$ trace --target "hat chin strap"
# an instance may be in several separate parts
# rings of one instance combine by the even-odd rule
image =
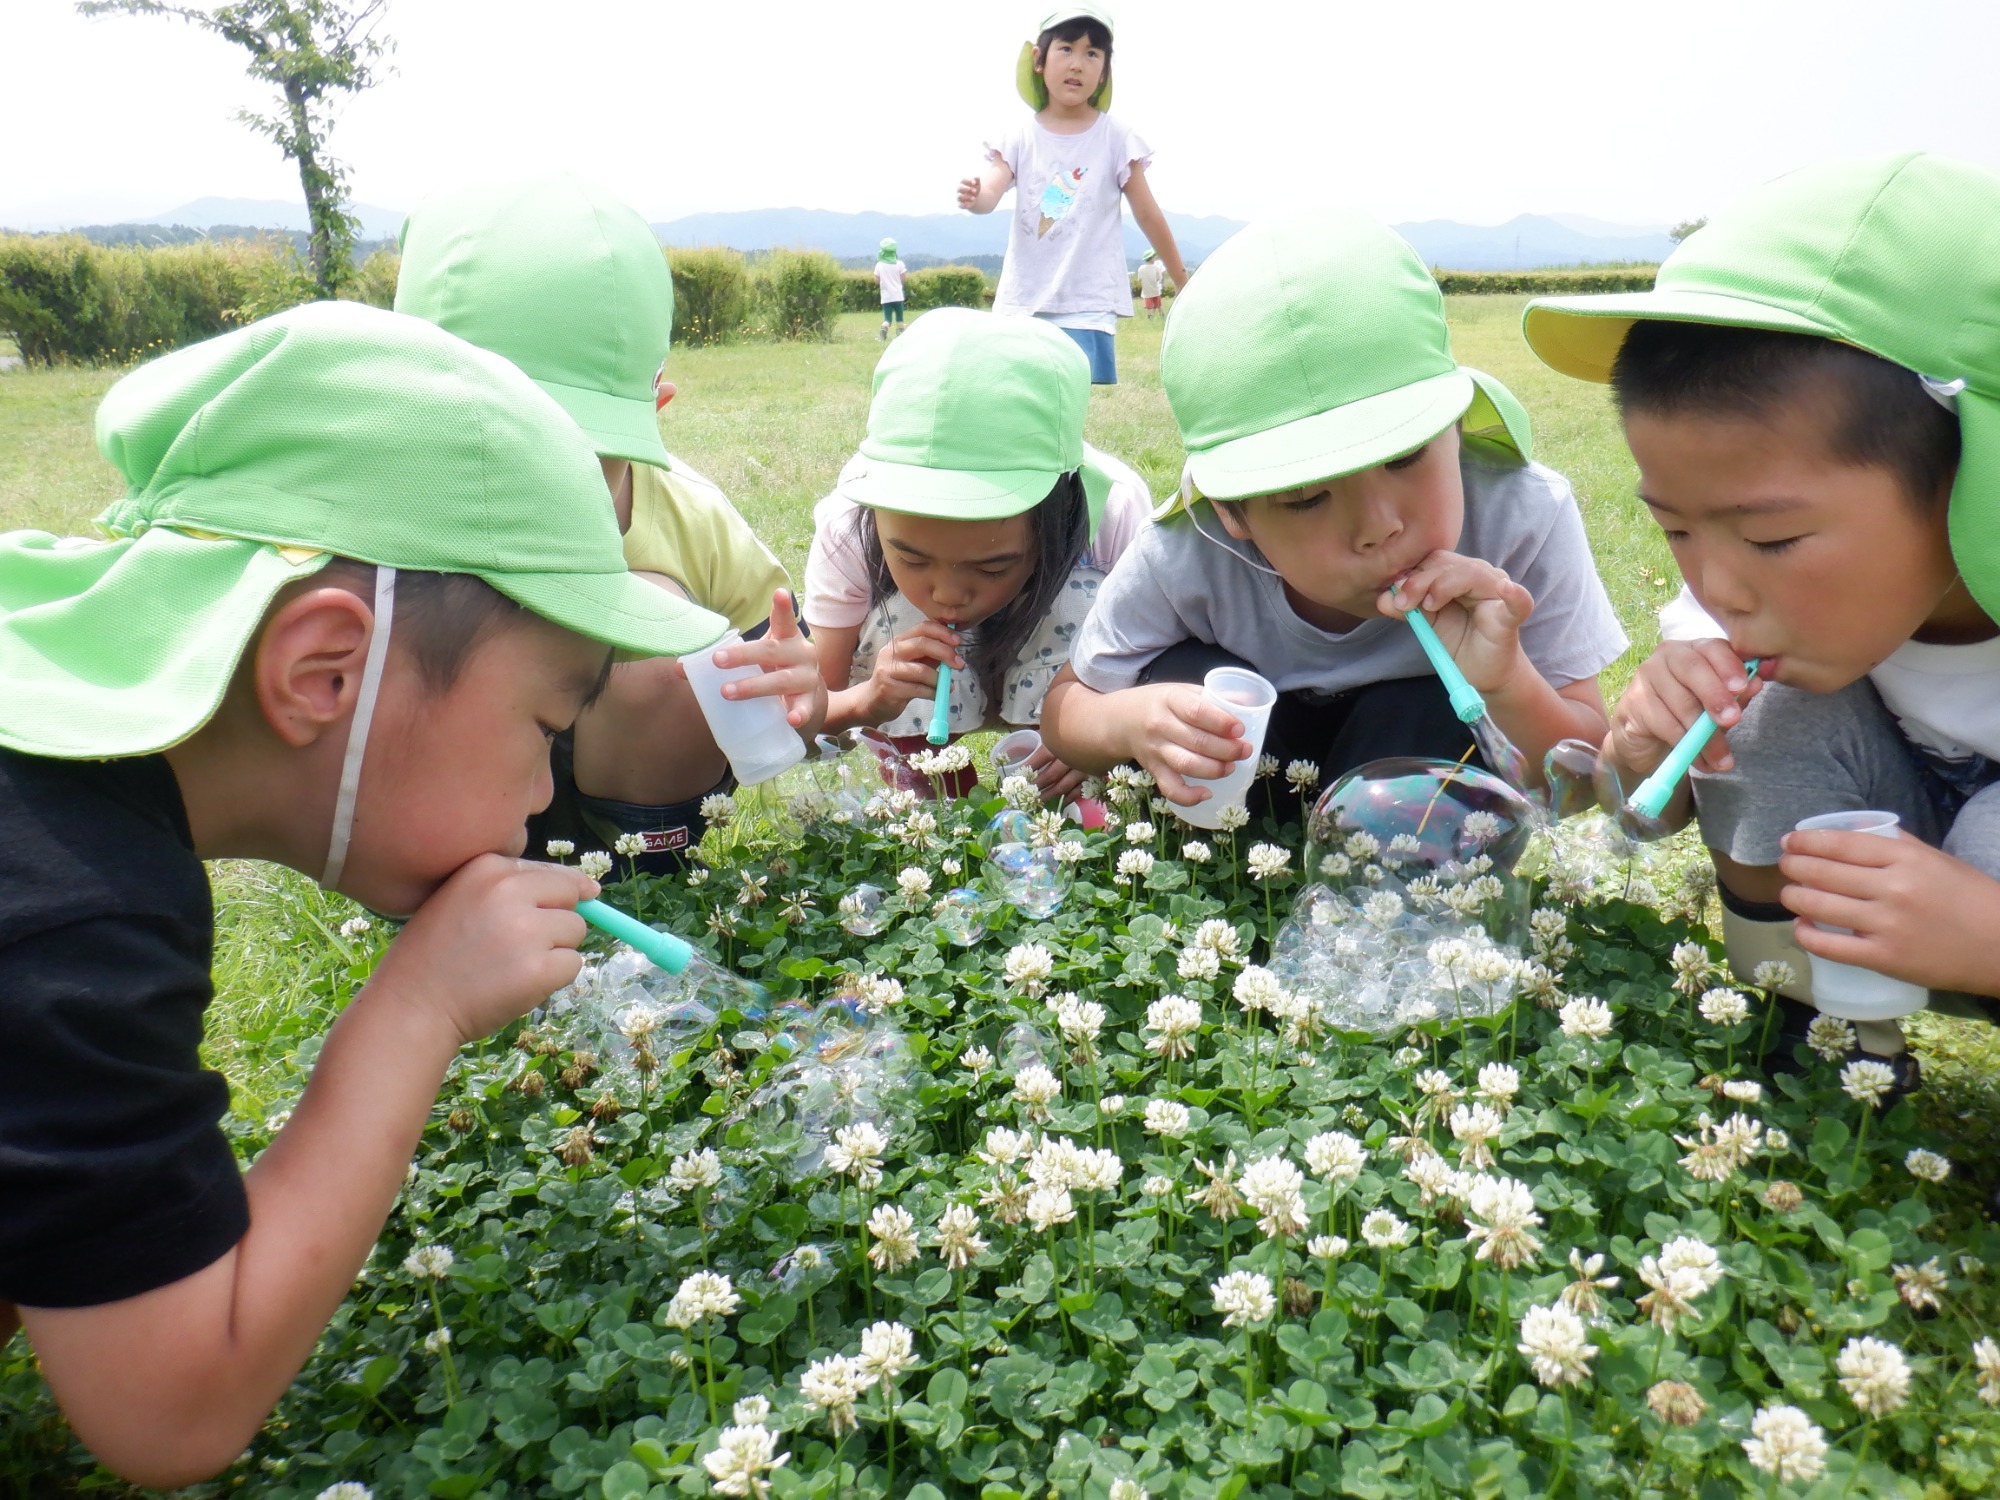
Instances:
[[[378,695],[393,623],[396,569],[377,565],[374,598],[374,623],[345,749],[325,867],[319,883],[327,889],[335,889],[343,875],[351,839],[355,806],[363,759]]]
[[[1193,483],[1191,465],[1183,468],[1182,490],[1186,514],[1199,535],[1247,565],[1280,579],[1284,576],[1280,571],[1230,546],[1201,527],[1196,506],[1204,498]]]

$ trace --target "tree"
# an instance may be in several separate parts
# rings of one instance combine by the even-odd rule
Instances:
[[[243,0],[206,7],[165,3],[161,0],[79,0],[78,10],[84,14],[170,15],[211,31],[250,52],[249,74],[277,88],[281,107],[271,115],[239,110],[238,119],[276,143],[286,158],[297,162],[310,222],[308,260],[318,295],[333,297],[353,274],[352,253],[359,224],[344,208],[349,187],[346,166],[327,153],[334,105],[340,95],[358,93],[375,85],[383,75],[377,66],[394,44],[375,32],[388,0]]]
[[[1677,244],[1681,242],[1705,226],[1708,221],[1706,215],[1678,223],[1668,229],[1667,234]]]

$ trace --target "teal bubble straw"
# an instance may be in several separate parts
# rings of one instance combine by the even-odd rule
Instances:
[[[949,738],[949,700],[952,669],[948,663],[940,663],[938,668],[932,715],[927,735],[928,742],[936,747],[946,744]]]
[[[626,913],[599,900],[591,899],[577,903],[576,910],[589,924],[629,945],[668,973],[678,975],[687,968],[695,953],[692,946],[678,937],[655,930]]]
[[[1453,711],[1461,722],[1471,724],[1486,716],[1487,710],[1481,695],[1469,682],[1452,658],[1420,607],[1409,611],[1404,617],[1447,690]]]
[[[1719,726],[1711,715],[1705,710],[1689,727],[1665,759],[1640,785],[1627,802],[1630,807],[1649,819],[1658,820],[1682,779],[1710,741]],[[1751,659],[1744,664],[1749,678],[1755,679],[1760,663],[1758,659]]]

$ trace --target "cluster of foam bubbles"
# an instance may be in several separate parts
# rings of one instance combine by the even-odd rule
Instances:
[[[777,801],[801,826],[810,829],[859,826],[868,822],[886,787],[922,789],[927,785],[888,737],[870,727],[817,736],[808,757],[781,774],[774,783]]]
[[[768,1050],[781,1059],[746,1102],[739,1117],[753,1120],[761,1149],[789,1156],[795,1171],[804,1176],[819,1170],[836,1130],[868,1121],[890,1139],[914,1110],[920,1069],[903,1030],[888,1009],[872,1014],[860,996],[848,994],[816,1003],[791,999],[774,1007],[767,1018]]]
[[[1529,904],[1528,885],[1515,869],[1544,817],[1534,802],[1498,777],[1477,768],[1418,758],[1373,761],[1340,779],[1321,797],[1308,820],[1305,868],[1311,882],[1274,941],[1270,965],[1289,991],[1315,1008],[1322,1023],[1344,1030],[1388,1034],[1427,1020],[1498,1013],[1517,993]]]
[[[599,1057],[601,1065],[610,1073],[633,1072],[642,1050],[658,1061],[701,1042],[727,1013],[754,1024],[769,1012],[768,994],[762,986],[717,965],[697,953],[680,974],[671,973],[628,946],[619,943],[608,956],[587,959],[575,982],[550,997],[543,1014],[565,1026]]]

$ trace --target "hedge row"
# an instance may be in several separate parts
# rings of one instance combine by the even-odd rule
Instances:
[[[312,297],[311,277],[288,241],[205,241],[161,247],[99,246],[79,235],[0,235],[0,331],[13,339],[26,363],[87,362],[125,363],[205,337]],[[349,294],[385,307],[394,293],[395,257],[377,254],[361,267]]]
[[[1647,291],[1653,287],[1658,267],[1653,265],[1613,267],[1585,267],[1563,269],[1460,271],[1434,269],[1432,273],[1445,294],[1557,295],[1561,294]]]
[[[907,311],[911,316],[942,306],[983,307],[990,304],[991,295],[982,272],[974,266],[942,265],[919,269],[906,274],[904,284]],[[842,273],[842,310],[849,312],[875,312],[880,305],[879,286],[872,270],[847,270]]]

